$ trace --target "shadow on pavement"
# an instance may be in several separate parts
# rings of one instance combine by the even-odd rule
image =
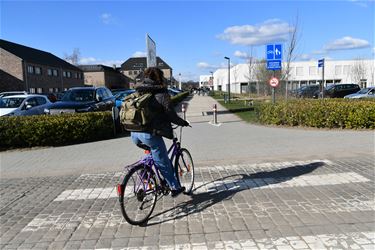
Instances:
[[[235,182],[239,182],[244,180],[272,178],[272,184],[281,183],[292,179],[299,176],[307,174],[324,165],[324,162],[315,162],[305,165],[297,165],[268,172],[261,172],[249,175],[245,174],[239,174],[227,176],[204,184],[194,189],[191,196],[191,200],[183,202],[172,208],[159,213],[152,216],[143,226],[159,224],[169,221],[179,219],[192,214],[198,213],[218,203],[232,198],[235,194],[246,189],[243,188],[238,188],[230,190],[223,184],[214,187],[218,190],[223,190],[221,191],[209,191],[205,193],[193,194],[196,190],[203,187],[218,181],[223,181],[230,178],[239,177],[232,181]],[[260,187],[270,185],[263,181],[263,182],[256,187]],[[161,221],[152,222],[151,219],[157,219],[160,215]],[[229,184],[227,180],[225,184]]]

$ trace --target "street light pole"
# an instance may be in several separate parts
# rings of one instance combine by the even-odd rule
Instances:
[[[228,102],[230,102],[230,58],[228,57],[223,57],[228,60],[228,89],[227,87],[228,93]]]
[[[213,74],[213,71],[210,71],[211,75],[212,91],[214,90]]]
[[[181,73],[178,74],[179,78],[179,89],[182,89],[181,82]]]

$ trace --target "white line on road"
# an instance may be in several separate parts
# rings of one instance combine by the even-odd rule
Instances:
[[[251,190],[275,188],[290,188],[294,187],[317,186],[332,185],[365,182],[370,180],[354,172],[347,172],[345,173],[341,173],[317,175],[303,175],[295,177],[262,178],[252,178],[246,177],[231,179],[217,180],[210,182],[196,182],[195,185],[196,189],[193,193],[202,193],[233,190],[251,189]],[[110,187],[108,188],[97,188],[75,189],[63,191],[54,201],[76,200],[99,199],[107,199],[117,197],[117,191],[115,187]]]

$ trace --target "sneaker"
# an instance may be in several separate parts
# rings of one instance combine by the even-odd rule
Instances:
[[[176,190],[171,190],[171,196],[173,197],[177,197],[177,196],[185,191],[185,187],[182,187]]]

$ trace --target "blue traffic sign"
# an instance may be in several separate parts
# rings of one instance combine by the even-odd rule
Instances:
[[[270,45],[266,45],[266,50],[267,66],[267,70],[281,70],[282,62],[281,64],[282,56],[282,45],[280,44],[268,44]]]
[[[267,70],[281,70],[281,60],[267,60]]]
[[[274,45],[267,45],[266,48],[266,56],[267,60],[273,60],[274,58]]]
[[[266,56],[267,60],[282,60],[282,44],[269,44],[271,45],[266,45]]]
[[[324,58],[319,60],[318,61],[318,67],[324,67]]]

